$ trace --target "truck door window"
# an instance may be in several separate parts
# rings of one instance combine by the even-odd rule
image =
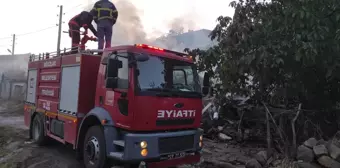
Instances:
[[[184,70],[182,69],[174,69],[173,72],[173,83],[176,84],[182,84],[187,85],[187,76]]]
[[[183,65],[179,65],[181,66],[173,66],[173,88],[178,89],[182,91],[188,91],[195,90],[195,81],[193,78],[193,70],[191,66]]]
[[[120,57],[119,55],[118,60],[122,61],[122,69],[121,67],[118,71],[118,78],[120,79],[118,83],[118,88],[121,89],[128,89],[128,79],[129,75],[128,58],[126,57]],[[121,53],[120,55],[122,55]]]

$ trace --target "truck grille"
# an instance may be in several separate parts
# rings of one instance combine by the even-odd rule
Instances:
[[[186,136],[170,137],[160,138],[158,142],[160,155],[161,154],[176,152],[182,151],[186,150],[191,149],[194,147],[194,136],[192,135],[188,135]]]
[[[185,125],[189,125],[194,124],[194,121],[196,120],[192,119],[168,119],[166,120],[157,120],[156,123],[157,126],[172,126]]]

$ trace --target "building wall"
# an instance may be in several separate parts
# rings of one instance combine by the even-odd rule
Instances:
[[[3,99],[20,100],[24,100],[26,92],[25,93],[26,87],[26,82],[13,82],[10,80],[7,79],[0,82],[0,98]]]
[[[5,81],[1,81],[1,85],[0,98],[4,99],[8,99],[10,98],[10,94],[11,88],[10,89],[11,85],[10,82],[7,80],[3,80]]]
[[[26,91],[26,83],[20,82],[13,82],[12,85],[11,91],[11,95],[10,99],[17,100],[24,100],[26,92],[25,89]]]

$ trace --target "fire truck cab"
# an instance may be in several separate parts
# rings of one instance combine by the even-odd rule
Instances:
[[[85,51],[74,54],[62,54],[57,56],[41,57],[31,56],[28,68],[28,84],[25,108],[25,123],[30,129],[30,137],[41,146],[49,139],[53,139],[65,144],[70,144],[77,152],[79,159],[82,159],[86,168],[102,168],[114,164],[122,164],[132,166],[145,165],[149,167],[168,167],[199,162],[203,139],[201,130],[199,129],[203,107],[201,86],[197,70],[191,56],[181,53],[143,44],[119,46],[109,48],[104,50],[102,55],[98,55]],[[203,89],[206,95],[208,84]]]

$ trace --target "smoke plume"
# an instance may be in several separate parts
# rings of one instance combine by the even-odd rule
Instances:
[[[145,43],[173,50],[181,51],[185,48],[184,44],[180,43],[176,40],[175,35],[181,34],[196,28],[196,25],[192,18],[195,18],[194,14],[187,14],[169,21],[167,25],[169,32],[165,34],[164,33],[156,38],[147,38],[147,34],[141,21],[142,11],[139,11],[133,3],[128,0],[112,0],[118,10],[119,14],[116,24],[113,26],[112,45],[129,45],[137,43]],[[93,3],[89,0],[83,0],[88,4],[85,10],[91,10]],[[160,34],[161,30],[154,30],[154,33],[151,34],[151,36],[155,34]]]
[[[126,0],[116,0],[115,4],[117,9],[119,12],[119,16],[117,22],[113,28],[112,43],[114,45],[128,44],[141,43],[146,43],[148,42],[146,34],[140,18],[141,13],[138,10],[132,3]]]
[[[20,54],[18,55],[1,55],[0,58],[0,78],[3,74],[7,77],[13,79],[18,79],[22,80],[26,79],[25,76],[27,72],[27,67],[29,56],[29,54]],[[1,81],[1,77],[0,79]]]

